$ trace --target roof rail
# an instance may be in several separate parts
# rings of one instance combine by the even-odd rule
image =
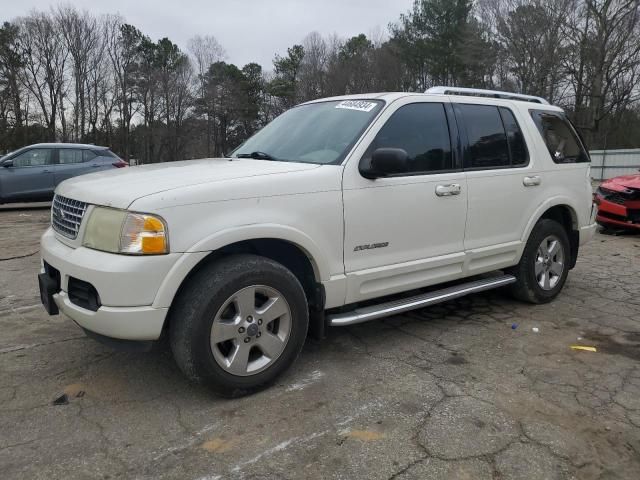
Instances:
[[[425,93],[430,94],[453,95],[474,96],[505,99],[523,101],[548,105],[549,103],[546,99],[539,97],[509,92],[481,89],[455,87],[437,86],[426,89]]]

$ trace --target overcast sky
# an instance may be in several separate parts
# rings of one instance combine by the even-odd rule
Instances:
[[[241,66],[255,60],[268,70],[272,68],[272,59],[276,53],[285,54],[287,47],[300,42],[310,32],[316,30],[324,36],[335,33],[344,38],[361,33],[368,34],[378,28],[386,33],[388,23],[396,20],[412,6],[412,0],[156,0],[68,0],[64,2],[95,14],[106,13],[120,13],[130,23],[155,40],[166,36],[185,50],[187,40],[195,35],[214,35],[225,49],[228,61]],[[34,8],[42,10],[61,2],[46,0],[0,0],[0,20],[5,21],[25,14]]]

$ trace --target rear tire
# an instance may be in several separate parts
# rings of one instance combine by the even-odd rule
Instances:
[[[189,379],[207,386],[220,396],[235,397],[250,394],[266,387],[294,363],[304,344],[309,324],[307,303],[303,288],[293,273],[275,261],[255,255],[243,254],[225,257],[203,268],[190,278],[171,308],[169,333],[171,349],[177,364]]]
[[[511,294],[517,299],[536,304],[547,303],[553,300],[563,288],[568,274],[571,255],[569,239],[566,231],[563,226],[554,220],[542,218],[535,226],[529,237],[519,264],[510,271],[518,280],[510,286]]]

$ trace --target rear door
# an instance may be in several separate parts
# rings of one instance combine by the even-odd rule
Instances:
[[[13,165],[9,167],[2,167],[1,177],[3,198],[8,201],[25,200],[42,200],[50,198],[53,194],[54,186],[54,179],[53,166],[54,160],[53,149],[47,148],[33,148],[22,152],[11,158]]]
[[[89,173],[98,169],[97,155],[88,149],[72,148],[62,148],[58,150],[58,161],[55,170],[55,184],[56,186],[63,181],[69,178],[83,174]]]
[[[521,127],[524,119],[517,120],[519,113],[509,101],[490,105],[469,99],[463,102],[454,102],[454,108],[462,136],[466,141],[464,161],[468,190],[468,203],[467,222],[464,241],[467,254],[466,274],[472,275],[516,264],[523,246],[523,236],[528,223],[543,200],[543,174],[531,159],[527,132]]]

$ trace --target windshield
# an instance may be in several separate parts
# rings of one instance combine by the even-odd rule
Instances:
[[[275,119],[234,151],[230,156],[238,158],[246,157],[269,160],[323,164],[339,164],[382,107],[383,102],[372,100],[349,100],[347,101],[331,101],[302,105],[289,110]]]
[[[13,155],[23,149],[21,148],[7,153],[3,155],[0,155],[0,160],[6,159],[7,158]]]

